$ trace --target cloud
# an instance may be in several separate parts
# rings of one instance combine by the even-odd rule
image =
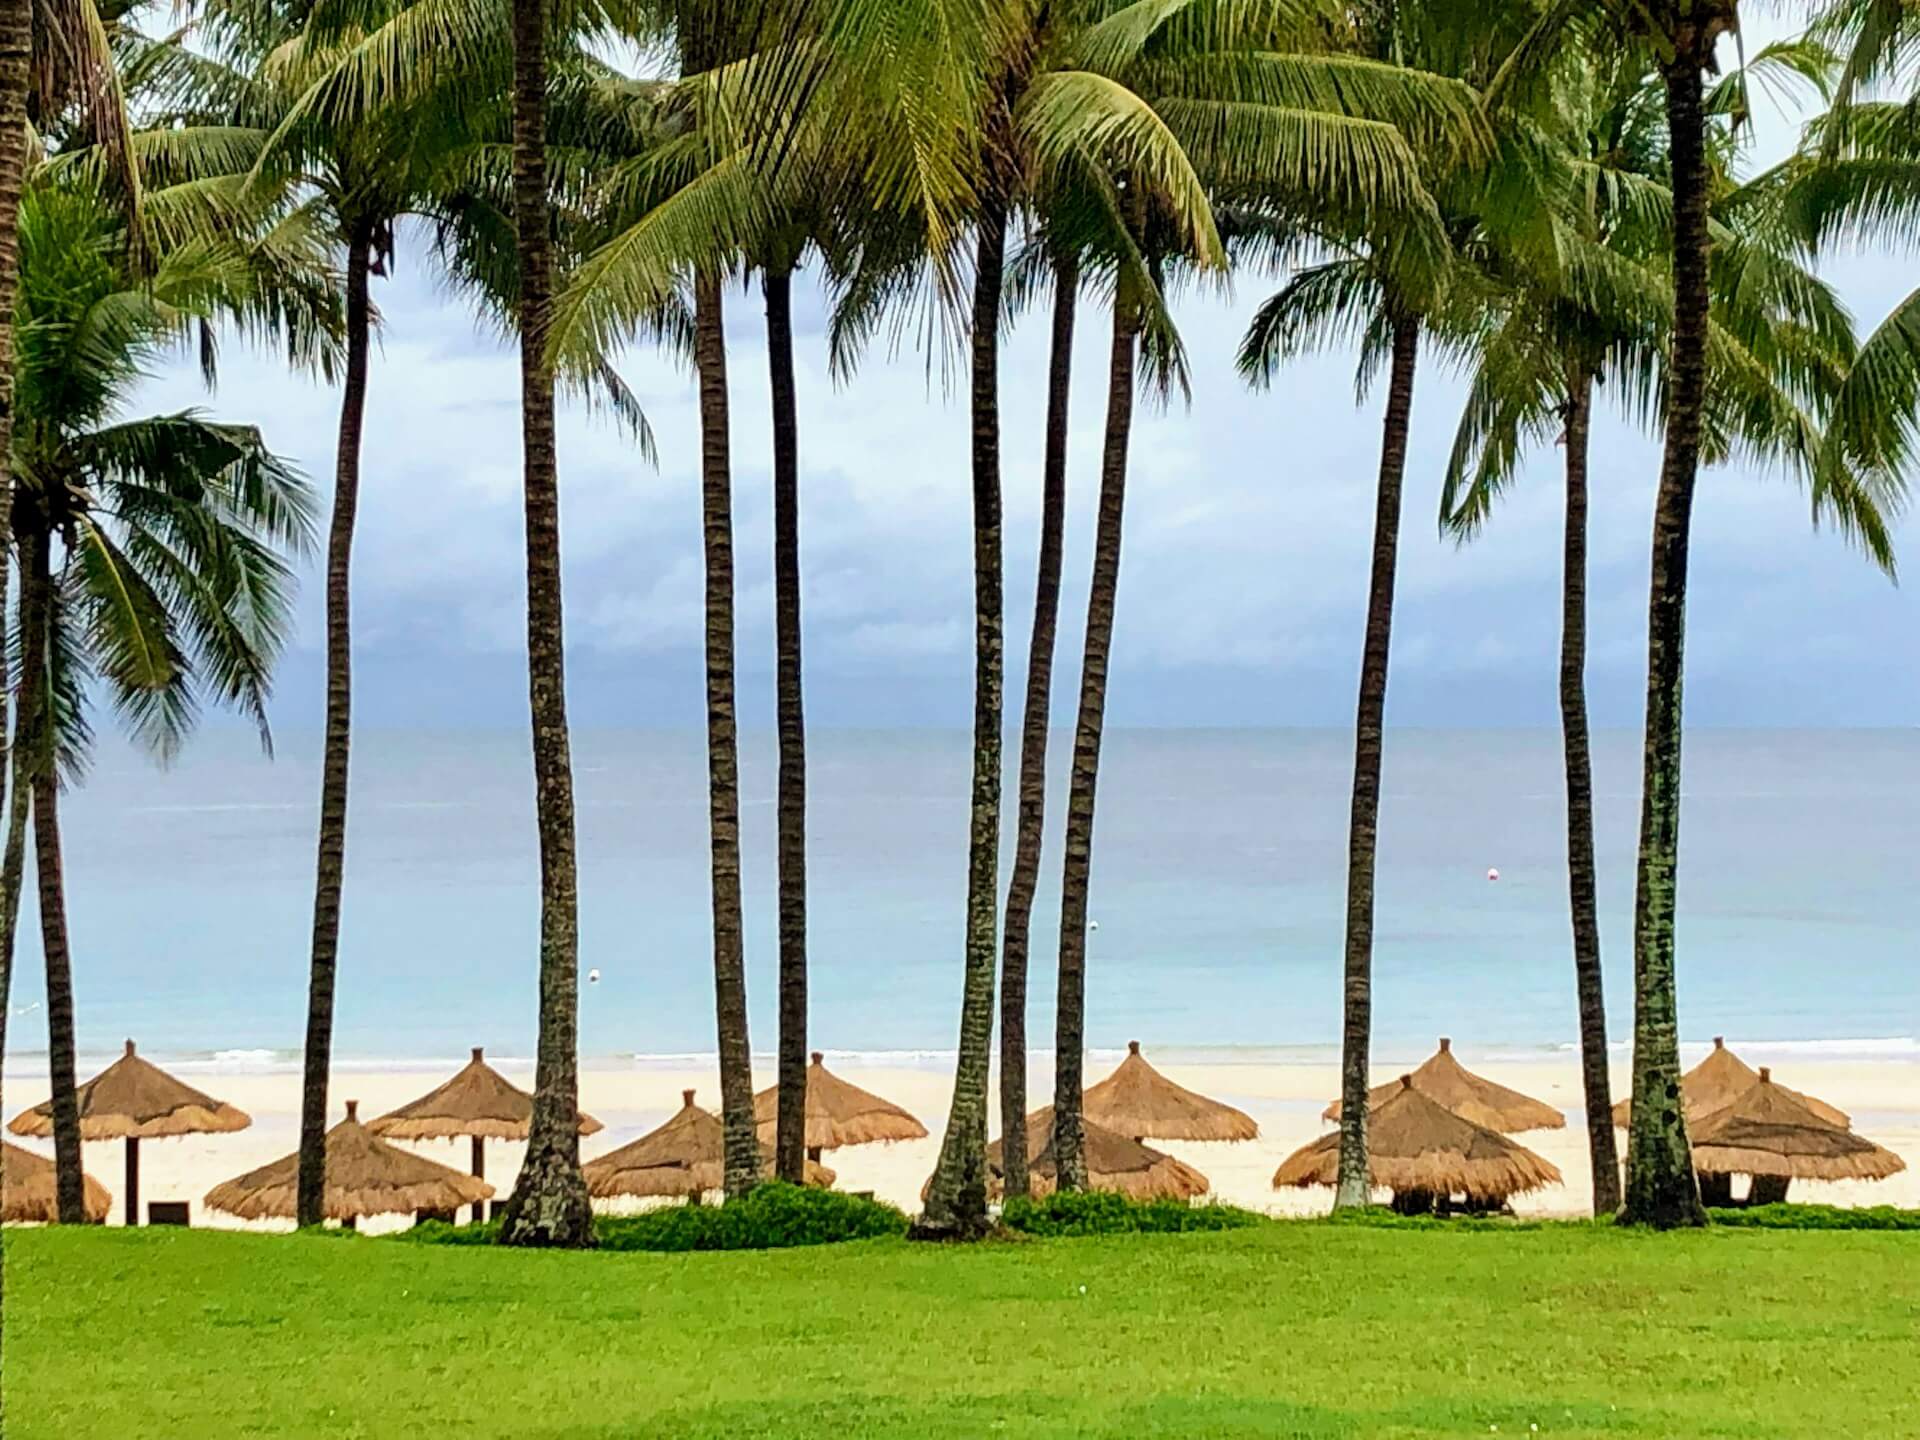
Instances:
[[[1111,706],[1117,723],[1342,723],[1350,714],[1367,585],[1380,422],[1378,399],[1355,405],[1350,356],[1332,355],[1290,367],[1268,392],[1250,392],[1232,369],[1233,347],[1264,283],[1242,276],[1235,297],[1193,298],[1180,312],[1195,371],[1192,406],[1140,407],[1133,439]],[[411,721],[513,725],[523,722],[524,579],[516,364],[512,354],[436,286],[413,236],[412,261],[379,287],[384,326],[372,369],[354,578],[362,705]],[[823,717],[965,724],[971,699],[972,566],[969,414],[922,355],[874,356],[846,385],[826,374],[821,298],[805,276],[798,293],[803,555],[810,692]],[[1724,722],[1913,723],[1920,718],[1920,609],[1831,533],[1812,533],[1805,498],[1783,480],[1736,467],[1703,476],[1697,504],[1689,653],[1691,714]],[[605,724],[667,715],[697,723],[704,625],[698,418],[692,376],[672,357],[634,350],[621,367],[645,402],[660,448],[655,470],[615,426],[567,405],[560,428],[567,614],[574,709]],[[1536,453],[1481,539],[1465,550],[1436,533],[1439,474],[1461,398],[1460,380],[1430,361],[1418,375],[1400,554],[1392,718],[1401,723],[1552,723],[1562,516],[1558,449]],[[1658,444],[1603,413],[1594,434],[1590,598],[1592,685],[1597,714],[1637,720],[1644,663],[1645,589]],[[770,434],[760,299],[735,289],[727,294],[738,644],[744,704],[772,672]],[[1045,316],[1031,315],[1006,342],[1002,384],[1008,708],[1016,709],[1033,593],[1045,395]],[[209,401],[184,362],[147,386],[151,407],[206,404],[224,417],[257,422],[323,486],[332,472],[337,396],[233,346],[219,393]],[[1059,641],[1061,706],[1073,705],[1104,421],[1107,337],[1102,313],[1083,306],[1074,359],[1066,568]],[[318,713],[321,597],[309,582],[279,707],[283,726],[311,724]],[[1894,261],[1861,259],[1838,270],[1846,293],[1871,320],[1911,277]]]

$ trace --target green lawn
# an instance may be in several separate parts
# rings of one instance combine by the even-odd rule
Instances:
[[[690,1255],[513,1253],[378,1241],[150,1231],[11,1231],[6,1236],[4,1375],[8,1440],[48,1437],[404,1436],[1017,1435],[1390,1437],[1510,1434],[1771,1437],[1920,1435],[1920,1236],[1898,1234],[1719,1231],[1666,1237],[1566,1225],[1510,1232],[1411,1231],[1298,1223],[1220,1234],[1007,1243],[950,1251],[886,1240],[804,1250]]]

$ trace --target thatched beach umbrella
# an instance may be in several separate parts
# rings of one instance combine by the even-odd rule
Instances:
[[[1117,1192],[1138,1199],[1190,1199],[1207,1193],[1211,1187],[1207,1177],[1186,1163],[1087,1119],[1082,1120],[1089,1188]],[[1047,1106],[1026,1116],[1031,1192],[1037,1196],[1053,1192],[1058,1172],[1053,1151],[1053,1107]],[[997,1140],[988,1147],[989,1189],[994,1199],[1003,1194],[1003,1143]]]
[[[1129,1041],[1129,1054],[1108,1078],[1089,1088],[1083,1096],[1084,1119],[1131,1138],[1194,1141],[1245,1141],[1258,1137],[1258,1125],[1246,1113],[1187,1089],[1166,1078],[1141,1056],[1139,1041]]]
[[[58,1219],[55,1166],[53,1161],[12,1143],[0,1141],[0,1221],[55,1223]],[[84,1213],[89,1223],[103,1223],[109,1212],[112,1197],[105,1187],[91,1176],[84,1176]]]
[[[1682,1077],[1682,1093],[1689,1122],[1695,1122],[1731,1104],[1758,1083],[1759,1073],[1742,1061],[1726,1046],[1724,1037],[1715,1036],[1712,1049],[1705,1059]],[[1850,1116],[1828,1103],[1782,1086],[1775,1087],[1801,1100],[1820,1118],[1843,1129],[1850,1126]],[[1631,1112],[1631,1095],[1615,1103],[1611,1112],[1614,1125],[1622,1129],[1629,1128]]]
[[[1392,1095],[1369,1111],[1367,1126],[1369,1183],[1395,1192],[1395,1209],[1423,1212],[1454,1195],[1463,1195],[1472,1209],[1503,1206],[1510,1197],[1562,1182],[1561,1172],[1553,1164],[1499,1132],[1464,1117],[1424,1092],[1410,1075],[1396,1081]],[[1273,1178],[1273,1188],[1333,1186],[1337,1180],[1340,1134],[1327,1134],[1296,1151],[1281,1164]]]
[[[77,1089],[82,1141],[125,1140],[125,1201],[127,1225],[139,1224],[139,1141],[204,1133],[228,1133],[247,1128],[252,1122],[246,1113],[195,1090],[137,1055],[133,1040],[127,1039],[123,1056]],[[17,1115],[8,1127],[15,1134],[43,1139],[53,1134],[52,1100]]]
[[[918,1120],[902,1108],[836,1076],[824,1069],[822,1053],[815,1051],[808,1067],[804,1141],[808,1159],[818,1161],[824,1150],[859,1144],[926,1138],[928,1132]],[[772,1146],[776,1138],[779,1088],[777,1084],[754,1095],[754,1115],[762,1147]]]
[[[1901,1156],[1825,1119],[1805,1098],[1772,1081],[1770,1069],[1761,1067],[1755,1084],[1729,1105],[1701,1119],[1693,1139],[1694,1166],[1704,1180],[1742,1174],[1752,1176],[1751,1202],[1784,1201],[1791,1179],[1885,1179],[1906,1169]]]
[[[590,1194],[595,1198],[632,1197],[695,1197],[724,1185],[724,1129],[720,1118],[694,1104],[695,1090],[683,1090],[683,1106],[672,1118],[644,1136],[582,1166]],[[836,1172],[814,1161],[806,1162],[806,1184],[830,1189]],[[762,1147],[762,1170],[771,1171],[770,1154]]]
[[[1560,1129],[1567,1123],[1563,1113],[1541,1102],[1470,1072],[1452,1055],[1450,1038],[1440,1037],[1437,1052],[1410,1075],[1413,1085],[1438,1103],[1475,1124],[1506,1134],[1539,1129]],[[1400,1087],[1398,1079],[1369,1091],[1369,1112],[1388,1101]],[[1336,1100],[1322,1113],[1323,1120],[1338,1121],[1342,1102]]]
[[[531,1132],[532,1096],[514,1086],[484,1061],[483,1047],[472,1047],[470,1062],[446,1082],[423,1096],[367,1123],[369,1132],[389,1140],[426,1140],[471,1138],[471,1174],[484,1179],[484,1146],[487,1139],[525,1140]],[[583,1112],[579,1117],[579,1135],[592,1135],[603,1128],[599,1121]]]
[[[357,1117],[357,1101],[347,1100],[345,1119],[326,1133],[324,1215],[352,1226],[359,1217],[386,1213],[445,1212],[485,1200],[494,1193],[492,1185],[378,1139]],[[297,1151],[217,1186],[206,1194],[203,1204],[246,1220],[295,1217],[299,1158]]]

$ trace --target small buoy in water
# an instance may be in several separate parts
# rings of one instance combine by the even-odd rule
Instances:
[[[1500,878],[1500,871],[1496,868],[1490,868],[1487,872],[1487,879],[1491,882],[1497,882]]]
[[[600,979],[600,971],[596,968],[589,970],[588,978],[589,984],[597,984]]]
[[[1089,928],[1094,931],[1099,930],[1099,924],[1097,920],[1089,920]]]

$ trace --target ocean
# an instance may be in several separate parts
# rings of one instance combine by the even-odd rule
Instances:
[[[1337,1050],[1351,739],[1341,731],[1116,731],[1107,736],[1095,842],[1087,1034],[1103,1051],[1140,1037],[1159,1051],[1242,1050],[1249,1058],[1321,1060]],[[1682,1034],[1864,1055],[1919,1055],[1920,730],[1803,732],[1699,731],[1687,736],[1679,923]],[[82,1056],[107,1057],[130,1035],[148,1052],[222,1069],[294,1066],[303,1034],[317,785],[317,736],[287,735],[270,763],[237,731],[207,731],[169,771],[111,743],[65,806],[65,850]],[[501,1058],[533,1053],[538,903],[530,759],[521,734],[364,732],[355,748],[335,1051],[343,1064],[439,1062],[480,1043]],[[1570,1049],[1576,1030],[1565,885],[1562,765],[1555,731],[1391,731],[1386,739],[1374,976],[1378,1058],[1418,1058],[1444,1032],[1474,1054]],[[940,1063],[955,1044],[962,953],[969,746],[964,733],[818,731],[809,738],[811,1037],[818,1048]],[[696,732],[586,732],[576,735],[583,972],[581,1046],[588,1063],[713,1051],[704,737]],[[1613,1040],[1628,1037],[1639,737],[1605,731],[1595,738],[1600,898]],[[750,1010],[755,1051],[773,1047],[776,954],[772,735],[752,732],[742,739],[742,809]],[[1054,748],[1047,856],[1035,918],[1031,1035],[1050,1044],[1066,746]],[[14,985],[10,1063],[43,1070],[45,1038],[37,922],[28,894]],[[1011,860],[1013,775],[1010,743],[1005,857]]]

